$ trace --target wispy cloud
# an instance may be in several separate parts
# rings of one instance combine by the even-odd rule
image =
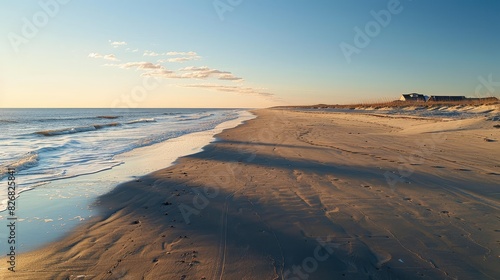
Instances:
[[[198,56],[198,54],[197,53],[192,51],[186,52],[180,52],[170,51],[172,52],[167,52],[166,55],[169,56]]]
[[[101,58],[107,60],[118,61],[118,60],[114,54],[110,54],[102,55],[98,53],[91,53],[87,56],[90,58]]]
[[[103,56],[97,53],[90,53],[88,56],[88,57],[93,58],[102,58]]]
[[[116,61],[117,59],[115,55],[113,54],[106,54],[108,55],[104,55],[103,58],[107,60],[112,60]]]
[[[161,54],[151,51],[146,50],[143,54],[143,56],[157,56],[161,55]]]
[[[237,77],[230,73],[226,74],[223,74],[219,75],[218,79],[221,80],[238,81],[242,81],[243,79],[239,77]]]
[[[189,85],[180,85],[180,87],[193,88],[198,88],[205,89],[222,92],[227,92],[243,94],[250,94],[262,96],[267,97],[272,97],[273,95],[274,94],[263,91],[263,89],[259,89],[250,87],[236,86],[221,85],[215,84],[191,84]]]
[[[139,49],[135,48],[137,49],[127,48],[126,47],[126,51],[129,52],[133,52],[134,53],[139,51]]]
[[[164,67],[159,64],[154,64],[150,62],[127,62],[129,63],[120,64],[116,65],[120,67],[120,68],[129,69],[133,68],[146,70],[157,69],[165,69]]]
[[[181,63],[189,61],[198,60],[202,58],[199,56],[185,56],[187,57],[182,57],[170,58],[165,60],[161,60],[158,62],[162,62]]]
[[[109,40],[110,44],[115,48],[119,48],[118,47],[127,45],[127,43],[123,41],[113,41]]]
[[[141,74],[141,76],[151,77],[170,78],[177,78],[175,72],[167,69],[165,68],[160,68],[151,71],[147,71],[147,72]]]
[[[113,66],[118,67],[124,69],[132,69],[141,70],[146,71],[140,75],[144,76],[157,77],[166,78],[175,77],[175,72],[167,69],[163,66],[159,64],[154,64],[150,62],[129,62],[129,63],[110,65],[108,66]]]
[[[205,66],[201,67],[196,67],[192,66],[179,69],[177,73],[170,71],[167,72],[163,71],[151,71],[143,74],[143,76],[152,76],[165,78],[170,79],[196,79],[203,80],[211,78],[228,81],[243,81],[243,79],[234,75],[231,72],[214,69]],[[159,64],[155,64],[149,63],[146,66],[146,62],[136,62],[132,63],[128,63],[120,65],[121,68],[153,69],[166,69]]]
[[[173,63],[181,63],[194,60],[198,60],[201,59],[201,55],[200,57],[196,52],[191,51],[187,52],[176,52],[172,51],[165,54],[168,56],[180,56],[178,57],[170,58],[165,61],[167,61]]]
[[[167,79],[200,80],[214,81],[213,83],[197,84],[178,85],[179,87],[190,88],[195,88],[219,92],[226,92],[239,94],[254,95],[274,98],[273,94],[268,92],[264,89],[244,86],[244,79],[235,75],[231,72],[213,68],[206,66],[188,66],[174,71],[166,68],[162,63],[169,62],[175,62],[179,63],[197,60],[201,58],[197,53],[192,51],[186,52],[175,52],[157,53],[153,51],[146,50],[142,55],[146,57],[171,56],[164,59],[159,59],[156,63],[148,61],[141,61],[121,63],[107,64],[105,66],[115,67],[123,69],[133,69],[142,71],[141,76],[162,78]],[[87,57],[117,61],[116,55],[112,54],[103,55],[98,53],[90,53]],[[112,45],[117,46],[126,45],[126,42],[112,42]],[[126,47],[125,52],[137,52],[138,49],[133,50]],[[238,82],[231,84],[229,82]],[[219,81],[217,84],[215,81]]]
[[[184,72],[179,77],[183,78],[206,79],[211,77],[223,80],[242,81],[243,79],[239,77],[234,76],[231,72],[218,70],[219,69],[213,69],[206,66],[199,67],[195,67],[191,66],[192,67],[186,67],[179,70],[179,71]]]
[[[187,52],[173,52],[159,53],[152,51],[147,50],[143,52],[143,56],[148,56],[152,57],[161,56],[179,56],[166,59],[162,59],[158,60],[158,62],[163,63],[167,62],[174,63],[181,63],[189,61],[197,60],[201,59],[201,55],[200,57],[196,52],[191,51]]]

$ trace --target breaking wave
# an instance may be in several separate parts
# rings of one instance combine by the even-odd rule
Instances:
[[[0,165],[0,177],[3,178],[2,175],[4,176],[8,172],[8,168],[12,168],[16,170],[16,172],[30,168],[37,165],[38,163],[39,157],[38,153],[34,152],[29,152],[31,153],[28,153],[24,156],[12,162],[8,163],[4,165]]]
[[[120,123],[110,123],[108,124],[97,124],[88,126],[78,127],[60,129],[52,130],[47,130],[35,132],[35,134],[46,136],[53,136],[69,134],[92,131],[109,127],[113,127],[121,125]]]
[[[208,114],[206,114],[198,116],[192,117],[182,116],[178,117],[180,118],[179,121],[187,121],[198,120],[208,118],[213,116],[216,114],[210,113]]]
[[[151,119],[140,119],[131,121],[126,123],[127,124],[143,123],[155,122],[157,121],[153,118],[149,118]]]

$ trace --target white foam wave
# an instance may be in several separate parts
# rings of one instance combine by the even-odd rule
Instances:
[[[198,116],[191,117],[183,116],[178,117],[180,118],[179,121],[187,121],[198,120],[208,118],[213,116],[216,114],[210,113],[209,114],[205,114]]]
[[[127,124],[143,123],[155,122],[157,121],[153,118],[148,118],[150,119],[140,119],[131,121],[126,123]]]
[[[35,166],[38,164],[39,157],[38,153],[34,152],[30,152],[24,156],[12,162],[2,165],[0,165],[0,178],[4,178],[5,177],[7,173],[9,168],[15,169],[17,173],[18,172],[25,169]]]
[[[45,136],[53,136],[69,134],[92,131],[108,127],[120,126],[120,123],[109,123],[107,124],[96,124],[88,126],[59,129],[53,130],[47,130],[35,132],[35,134],[37,134]]]

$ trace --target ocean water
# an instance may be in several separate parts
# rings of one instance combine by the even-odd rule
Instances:
[[[237,118],[239,113],[235,110],[183,109],[141,109],[122,111],[103,109],[0,109],[0,147],[0,180],[5,179],[8,167],[15,168],[20,179],[18,185],[18,193],[44,184],[51,181],[85,174],[94,173],[120,165],[121,161],[114,159],[118,155],[137,148],[154,144],[190,133],[212,129],[219,124],[225,121]],[[0,192],[0,210],[4,210],[6,194]]]
[[[240,123],[253,117],[250,113],[237,109],[134,109],[130,110],[102,109],[0,109],[0,185],[4,186],[0,192],[0,223],[6,223],[8,215],[7,207],[7,171],[9,167],[16,169],[16,214],[18,221],[17,243],[20,251],[27,251],[59,238],[77,225],[95,214],[92,204],[97,196],[107,192],[120,183],[170,165],[177,157],[196,152],[213,140],[213,135],[225,128],[233,127]],[[0,250],[6,251],[7,241],[0,237]],[[3,226],[2,236],[7,236],[7,227]]]

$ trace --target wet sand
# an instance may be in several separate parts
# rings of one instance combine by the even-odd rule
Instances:
[[[418,119],[349,113],[300,112],[269,109],[256,111],[258,118],[219,134],[220,141],[210,145],[202,152],[182,158],[176,166],[154,172],[138,180],[122,184],[96,202],[103,214],[78,228],[69,236],[44,248],[17,256],[16,274],[7,271],[4,258],[0,275],[6,279],[343,279],[499,279],[500,239],[500,129],[494,127],[498,122],[489,120],[485,117],[461,120]]]

